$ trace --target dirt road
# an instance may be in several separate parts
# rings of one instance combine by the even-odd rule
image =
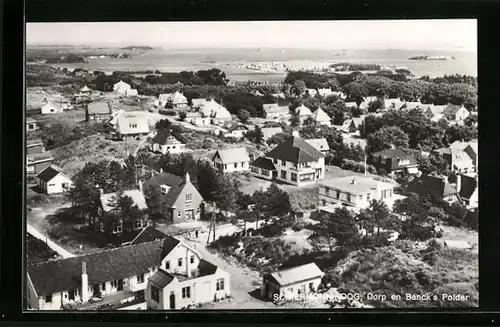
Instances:
[[[61,257],[66,258],[74,257],[75,255],[64,249],[51,240],[46,236],[41,233],[40,231],[36,230],[33,226],[28,223],[27,226],[27,232],[34,237],[46,243],[50,248],[58,253]]]

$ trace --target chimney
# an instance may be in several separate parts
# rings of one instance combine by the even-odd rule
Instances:
[[[293,131],[292,134],[293,137],[299,137],[299,132],[297,131]]]
[[[143,182],[142,181],[138,181],[138,186],[141,193],[143,193]]]
[[[87,302],[89,299],[89,294],[88,287],[89,289],[88,282],[88,276],[86,270],[86,262],[82,262],[82,266],[81,283],[81,298],[82,302]]]
[[[189,264],[190,265],[189,251],[190,250],[186,249],[186,275],[189,279],[191,276],[191,272]]]
[[[354,177],[351,181],[351,185],[355,185],[356,183],[356,181]]]
[[[185,176],[186,183],[189,182],[190,182],[190,177],[189,173],[186,173],[186,178]]]
[[[457,192],[460,192],[461,188],[461,174],[457,174],[456,177],[456,186]]]

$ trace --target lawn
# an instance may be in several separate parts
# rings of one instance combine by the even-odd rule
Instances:
[[[34,237],[29,234],[26,234],[26,244],[27,264],[31,264],[48,261],[48,260],[60,258],[58,254],[47,246],[44,242]]]

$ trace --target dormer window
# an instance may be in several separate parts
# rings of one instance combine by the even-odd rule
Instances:
[[[132,128],[137,128],[137,124],[135,123],[129,123],[129,127]]]
[[[186,202],[188,202],[192,201],[192,194],[186,194]]]

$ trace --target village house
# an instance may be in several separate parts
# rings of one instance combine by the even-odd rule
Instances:
[[[38,138],[37,139],[27,140],[26,141],[26,154],[41,153],[43,153],[45,150],[44,145],[42,139]]]
[[[341,205],[360,209],[367,208],[372,200],[382,200],[391,207],[394,199],[394,191],[395,185],[393,184],[376,180],[370,177],[356,176],[347,176],[326,181],[320,182],[318,191],[320,204],[322,206],[337,205]]]
[[[165,197],[166,215],[165,219],[174,224],[198,220],[204,215],[204,200],[200,193],[194,186],[190,180],[189,174],[187,172],[184,179],[176,175],[160,172],[160,174],[151,177],[143,183],[140,183],[141,192],[148,194],[150,188],[155,187],[159,187],[161,195]]]
[[[311,145],[319,151],[324,155],[326,155],[330,149],[327,140],[324,138],[320,138],[322,139],[306,139],[305,141]]]
[[[120,80],[120,81],[113,85],[113,92],[114,92],[127,96],[137,96],[138,94],[137,90],[132,88],[130,85]]]
[[[242,147],[240,148],[234,148],[219,150],[215,153],[212,159],[213,166],[219,171],[223,173],[238,172],[250,171],[250,159],[246,148]]]
[[[341,130],[347,133],[354,133],[358,131],[359,131],[360,127],[364,121],[364,116],[359,116],[361,117],[353,117],[355,118],[345,120],[342,125]]]
[[[279,300],[279,296],[302,296],[316,292],[320,284],[324,274],[315,263],[307,264],[277,271],[277,272],[263,275],[263,282],[261,286],[261,297],[269,299],[274,301]]]
[[[234,80],[230,80],[226,83],[226,86],[231,87],[232,87],[236,86],[236,82]]]
[[[407,191],[413,193],[424,196],[430,194],[449,203],[458,202],[460,199],[457,188],[457,184],[451,184],[446,176],[432,175],[422,175],[409,183],[407,187]]]
[[[199,112],[187,112],[186,115],[185,121],[192,124],[196,126],[207,126],[211,125],[211,118],[209,117],[203,117],[203,115]]]
[[[461,202],[469,209],[478,208],[478,191],[479,193],[478,186],[477,175],[473,176],[459,174],[455,176],[455,183]]]
[[[251,94],[255,95],[253,96],[264,96],[264,94],[263,94],[257,90]]]
[[[130,137],[135,137],[141,135],[147,135],[150,131],[147,116],[142,112],[122,112],[117,116],[116,125],[116,133],[119,138]]]
[[[170,130],[162,129],[161,128],[151,140],[150,151],[155,152],[159,152],[163,154],[169,153],[173,154],[185,152],[186,150],[186,145],[179,141],[172,135]]]
[[[85,105],[85,111],[86,121],[90,121],[103,122],[108,121],[112,116],[112,104],[108,102],[100,102],[92,102]]]
[[[284,93],[282,92],[278,92],[280,93],[273,93],[272,96],[277,99],[285,99],[286,97]]]
[[[320,88],[318,89],[317,90],[318,94],[323,97],[327,97],[335,94],[334,93],[330,88]]]
[[[89,95],[94,91],[87,86],[87,85],[85,85],[79,90],[80,94],[85,95]]]
[[[369,104],[377,100],[379,98],[376,96],[367,96],[367,98],[366,96],[361,104],[360,102],[359,108],[365,110],[367,110],[369,106]]]
[[[145,291],[148,286],[148,281],[160,268],[181,275],[198,266],[199,254],[173,237],[163,235],[160,239],[147,242],[137,242],[132,244],[90,254],[29,265],[27,269],[27,305],[29,309],[42,310],[95,310],[108,306],[107,310],[125,309],[132,310],[147,309]],[[181,295],[182,288],[173,290]],[[212,280],[216,282],[218,276],[213,276]],[[205,284],[199,283],[200,288]]]
[[[424,105],[419,101],[405,101],[403,105],[400,109],[410,110],[417,109],[423,109]]]
[[[125,219],[120,216],[120,209],[117,202],[119,194],[115,192],[105,193],[101,188],[100,193],[100,205],[96,216],[90,215],[86,216],[86,222],[89,228],[95,232],[100,234],[106,238],[111,244],[120,245],[132,241],[139,233],[144,228],[149,226],[151,222],[146,212],[147,206],[144,195],[141,190],[135,189],[127,190],[123,191],[123,196],[132,199],[132,206],[137,208],[140,212],[134,220]]]
[[[26,121],[26,132],[35,131],[39,129],[39,127],[36,120],[31,118],[27,118]]]
[[[229,133],[224,134],[224,137],[237,138],[242,138],[249,130],[250,129],[246,126],[242,124],[235,124],[229,128]]]
[[[47,101],[41,108],[41,113],[44,114],[54,114],[63,113],[64,110],[63,107],[50,101]]]
[[[435,105],[432,104],[428,105],[423,105],[425,115],[430,118],[438,118],[436,117],[442,118],[444,117],[443,113],[447,106],[448,105]]]
[[[313,112],[312,117],[313,120],[315,124],[320,125],[330,126],[332,125],[331,121],[331,117],[327,116],[329,115],[319,107],[318,108],[318,109]]]
[[[69,191],[73,184],[72,180],[66,175],[57,169],[51,166],[49,166],[36,175],[37,183],[40,189],[46,194],[50,194],[63,193]]]
[[[452,105],[451,104],[447,106],[443,112],[443,114],[446,120],[450,122],[462,122],[468,117],[470,113],[469,112],[464,106]]]
[[[275,103],[271,104],[263,104],[264,118],[274,120],[285,120],[290,118],[290,111],[288,106],[281,106],[280,107],[278,103]]]
[[[308,88],[310,89],[306,89],[306,95],[308,95],[310,97],[315,97],[318,93],[316,89]]]
[[[299,186],[313,183],[324,178],[325,171],[324,162],[324,155],[313,146],[299,136],[297,132],[294,132],[292,137],[275,147],[264,156],[271,160],[276,169],[271,175],[278,180],[291,184]],[[255,168],[262,169],[256,165]]]
[[[202,107],[208,102],[211,101],[204,98],[194,98],[191,100],[192,108],[194,109],[198,109]]]
[[[54,159],[50,151],[45,151],[41,153],[31,153],[26,155],[26,170],[28,175],[32,175],[40,173],[43,170],[51,165]]]
[[[230,277],[228,273],[215,265],[203,259],[199,252],[184,243],[179,242],[176,246],[163,257],[159,269],[147,281],[147,286],[145,292],[145,297],[148,310],[176,310],[196,307],[202,304],[216,301],[230,297]]]
[[[211,124],[222,124],[233,119],[229,111],[224,107],[215,101],[211,100],[205,103],[199,110],[203,117],[211,117]]]
[[[251,174],[257,177],[262,178],[269,180],[273,180],[277,175],[277,171],[276,167],[273,163],[273,160],[263,157],[259,157],[250,164],[250,166]]]
[[[158,101],[158,105],[164,108],[167,104],[172,106],[173,109],[187,109],[188,107],[188,101],[186,97],[181,93],[178,91],[175,92],[170,94],[160,94],[159,97]]]
[[[414,156],[406,153],[405,151],[398,149],[387,149],[385,150],[379,151],[372,154],[368,157],[367,163],[374,166],[379,174],[383,175],[388,174],[399,174],[403,173],[408,174],[414,174],[418,173],[418,165]]]
[[[295,109],[295,112],[298,116],[300,120],[300,124],[303,124],[305,120],[306,120],[311,117],[312,117],[312,113],[310,109],[303,105],[301,105]]]
[[[398,98],[386,98],[388,99],[384,99],[385,110],[399,110],[403,107],[404,103],[403,101],[402,101]]]
[[[345,102],[345,104],[346,108],[350,109],[351,108],[357,108],[359,107],[357,103],[356,102],[352,102],[352,101],[350,102]]]
[[[469,142],[467,146],[464,148],[464,152],[466,152],[472,160],[475,168],[475,171],[478,171],[478,143],[476,142]],[[452,143],[451,147],[453,145]]]
[[[463,149],[455,147],[448,147],[446,148],[442,148],[431,151],[431,155],[438,156],[446,161],[449,169],[454,172],[464,173],[475,172],[474,161]]]
[[[281,127],[262,127],[261,130],[263,137],[264,142],[265,142],[274,135],[280,133],[284,132],[283,131]]]

